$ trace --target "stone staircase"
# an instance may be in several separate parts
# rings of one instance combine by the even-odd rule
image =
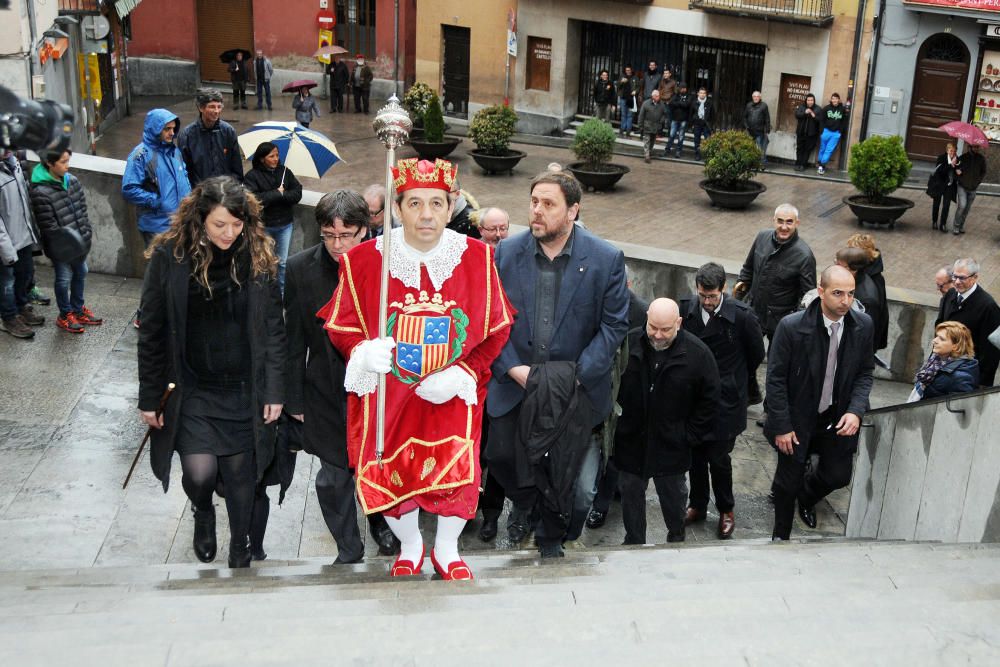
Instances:
[[[563,560],[540,562],[534,552],[516,551],[470,556],[476,582],[435,582],[430,575],[390,581],[386,559],[373,559],[360,566],[330,566],[328,560],[265,561],[241,572],[204,565],[167,565],[0,572],[0,665],[382,665],[551,664],[555,665],[682,664],[998,664],[1000,653],[1000,545],[818,540],[774,544],[756,539],[713,545],[571,550]]]
[[[617,150],[625,149],[627,150],[634,149],[635,153],[641,157],[643,148],[642,140],[634,129],[631,138],[625,138],[617,134],[620,123],[613,119],[612,124],[616,131],[616,144]],[[568,127],[563,130],[563,135],[570,138],[575,137],[577,130],[582,123],[594,116],[576,114]],[[682,160],[694,161],[693,136],[690,132],[685,132],[682,156]],[[657,158],[664,158],[663,151],[666,145],[666,137],[658,139],[652,157]],[[634,114],[633,125],[637,120],[637,114]]]

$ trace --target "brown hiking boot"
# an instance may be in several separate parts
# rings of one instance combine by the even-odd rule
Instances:
[[[26,325],[34,327],[45,325],[45,317],[38,314],[33,310],[32,306],[28,305],[21,310],[19,316]]]
[[[16,316],[11,318],[3,318],[0,322],[0,329],[17,338],[30,339],[34,337],[35,333],[28,325],[24,323],[20,316]]]

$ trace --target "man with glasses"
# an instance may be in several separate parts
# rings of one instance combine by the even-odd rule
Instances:
[[[478,225],[482,241],[493,247],[509,235],[509,215],[505,210],[494,207],[487,207],[480,212],[478,218]]]
[[[940,268],[937,272],[935,278],[936,287],[939,293],[944,297],[953,288],[953,282],[950,265]]]
[[[368,234],[367,238],[375,238],[383,234],[385,216],[386,192],[385,187],[379,184],[372,184],[365,189],[362,196],[367,205],[368,215]],[[394,218],[391,225],[394,229],[399,226],[398,222]]]
[[[320,458],[320,468],[316,477],[317,498],[323,517],[338,547],[337,564],[358,562],[363,559],[364,547],[358,525],[354,486],[347,455],[346,409],[347,397],[344,387],[345,362],[330,341],[315,313],[329,301],[337,287],[340,259],[350,249],[365,240],[368,228],[368,207],[364,199],[354,191],[339,190],[323,196],[314,210],[322,242],[289,258],[286,268],[285,308],[288,345],[288,387],[286,409],[291,418],[301,423],[303,449]],[[369,527],[382,555],[391,555],[399,551],[399,544],[381,514],[369,515]]]
[[[717,534],[720,539],[730,539],[735,527],[731,454],[737,437],[746,427],[748,399],[747,377],[754,376],[765,355],[760,325],[754,313],[746,304],[724,295],[726,270],[718,263],[707,263],[698,269],[695,279],[697,297],[681,302],[682,328],[700,339],[713,354],[720,374],[721,388],[717,412],[708,438],[692,450],[689,505],[685,519],[687,525],[706,520],[710,477],[719,517]]]
[[[980,384],[985,387],[993,386],[997,369],[1000,362],[1000,351],[987,338],[1000,327],[1000,309],[992,296],[977,284],[980,270],[979,262],[971,258],[964,258],[955,261],[952,270],[953,288],[942,297],[938,316],[935,326],[944,321],[956,321],[965,325],[972,334],[976,357],[980,366]]]

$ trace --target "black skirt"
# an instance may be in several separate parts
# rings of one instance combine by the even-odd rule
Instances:
[[[254,417],[249,384],[245,384],[241,390],[228,390],[193,388],[185,398],[181,407],[175,449],[180,455],[195,454],[211,454],[217,456],[226,456],[254,451]]]

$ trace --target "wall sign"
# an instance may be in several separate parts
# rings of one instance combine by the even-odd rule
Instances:
[[[904,5],[926,5],[954,9],[994,12],[1000,12],[1000,0],[904,0]]]
[[[795,111],[797,107],[805,102],[806,97],[811,91],[811,76],[782,73],[779,95],[778,121],[775,130],[794,133],[797,125],[797,120],[795,116]],[[817,100],[817,113],[820,106],[819,100]]]
[[[546,91],[550,91],[550,76],[552,53],[552,41],[548,38],[529,36],[527,45],[528,56],[526,70],[526,88]]]

